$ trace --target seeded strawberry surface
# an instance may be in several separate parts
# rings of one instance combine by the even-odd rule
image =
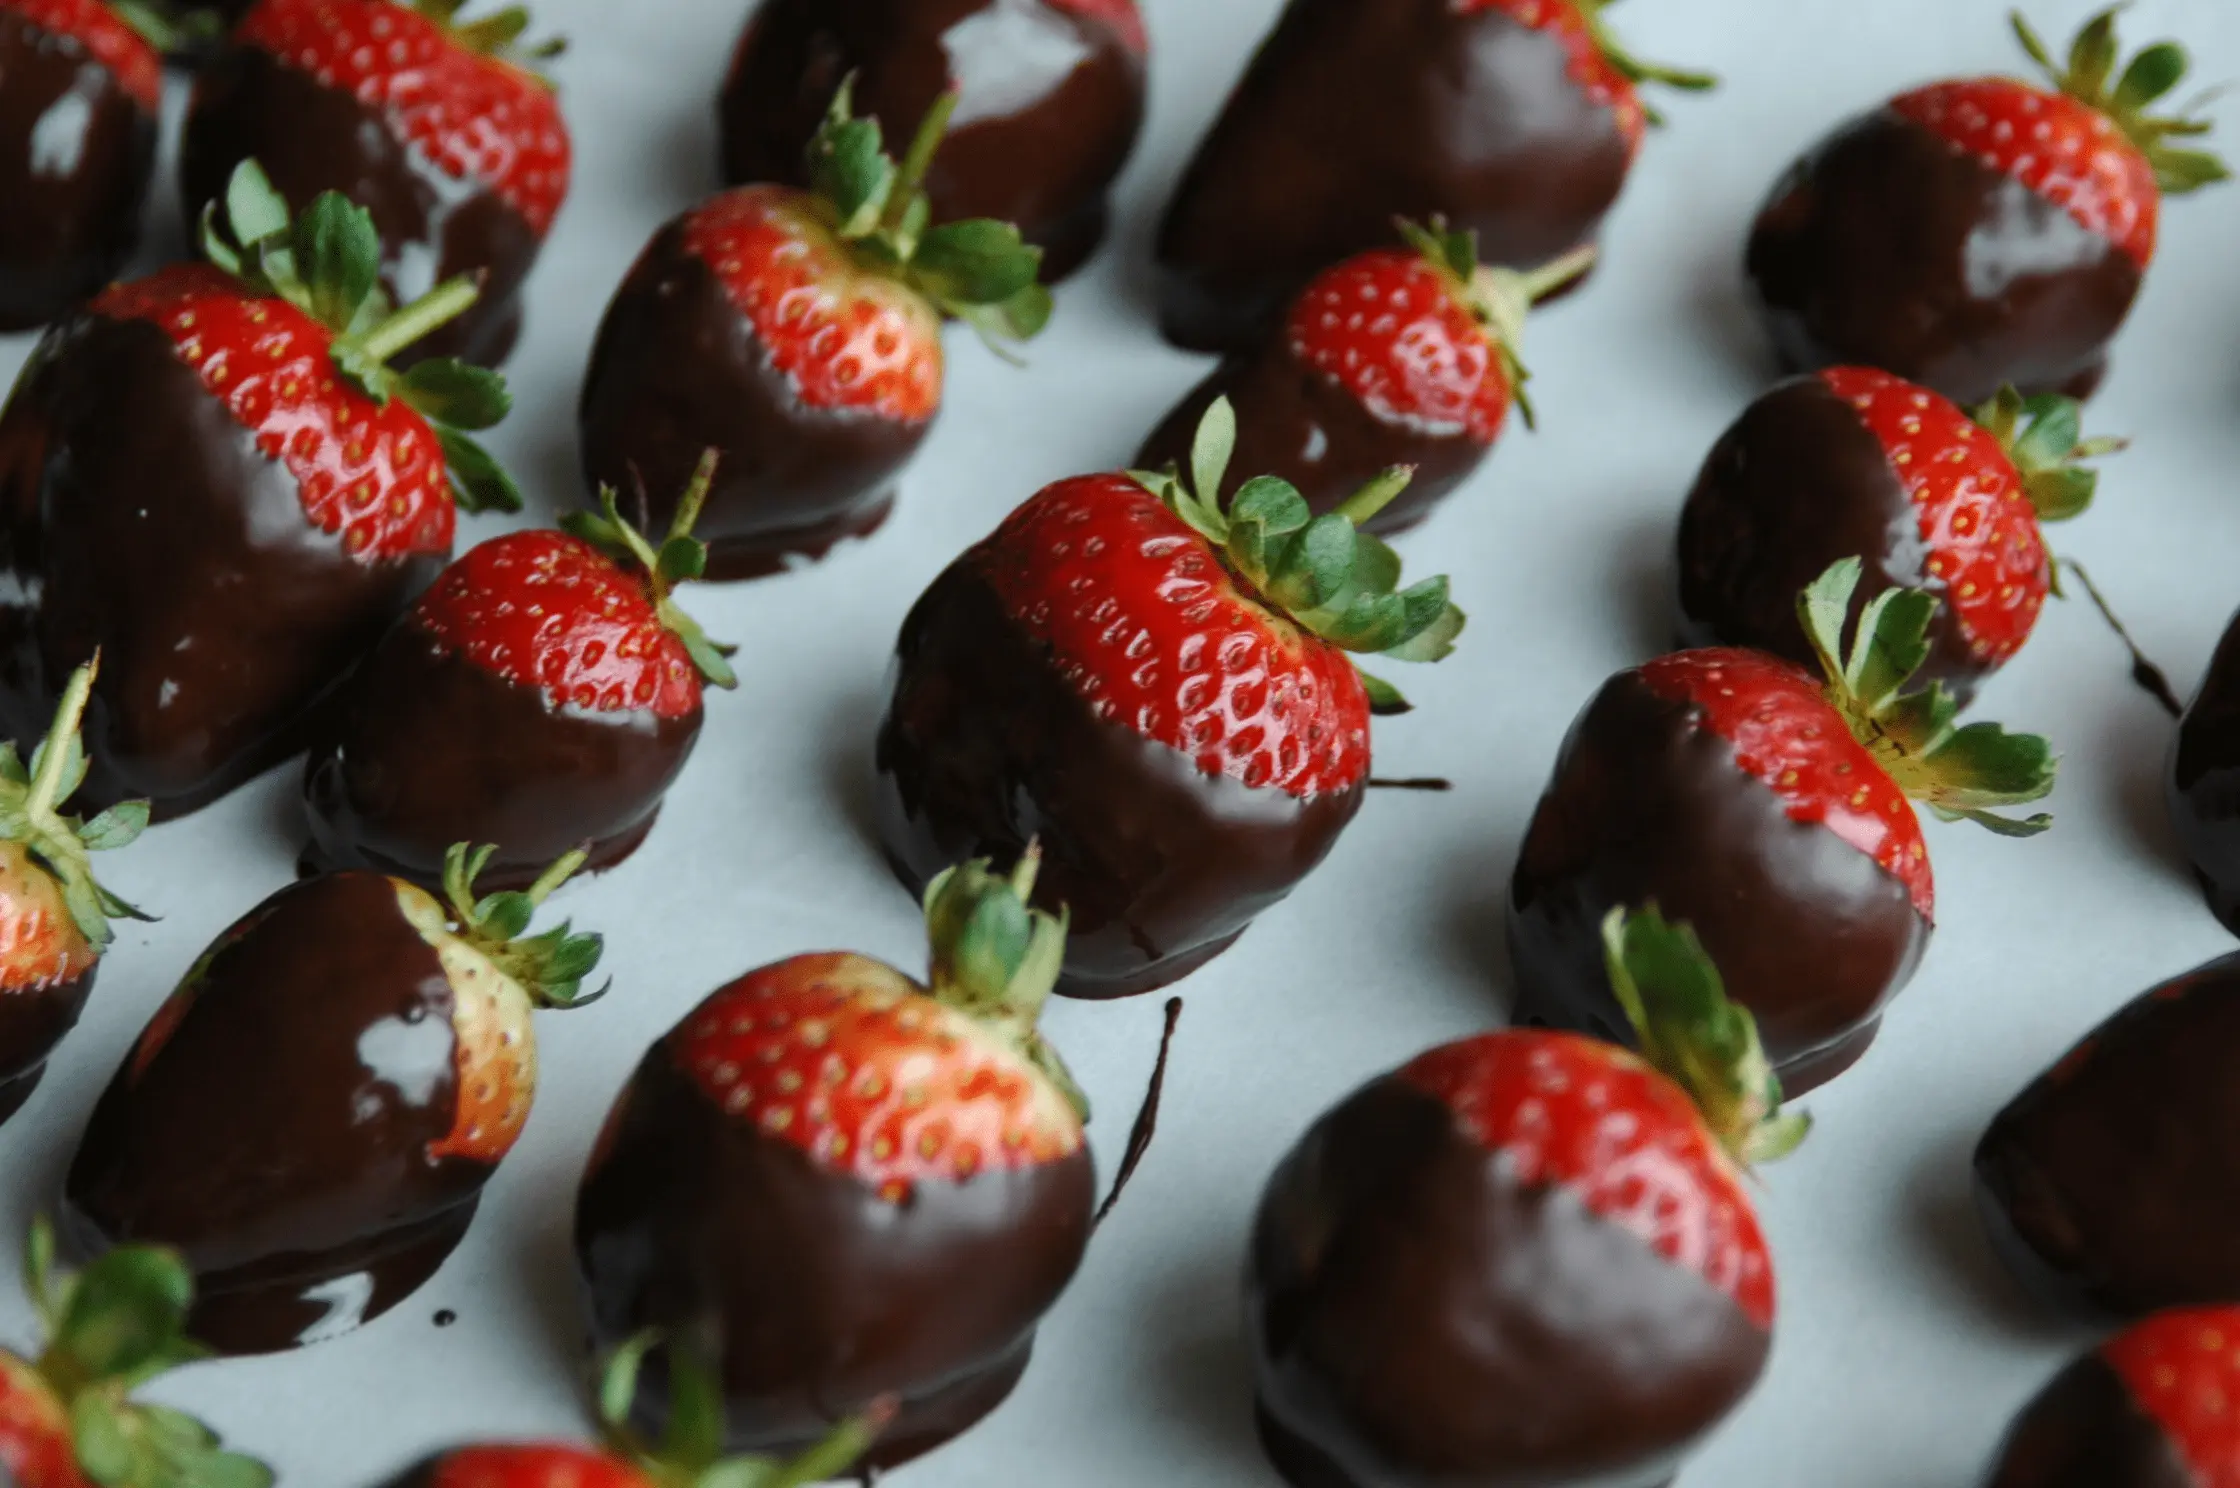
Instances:
[[[746,317],[775,369],[786,376],[803,402],[813,407],[867,412],[900,423],[921,423],[939,410],[944,372],[939,317],[917,293],[893,279],[859,269],[819,215],[813,197],[785,187],[754,186],[722,194],[685,219],[685,249],[711,266],[731,303]]]
[[[1105,22],[1137,56],[1148,55],[1149,37],[1136,0],[1048,0],[1055,8],[1080,16]]]
[[[701,706],[701,678],[681,640],[663,625],[643,583],[591,544],[564,532],[527,530],[481,543],[448,567],[416,605],[410,622],[471,662],[517,686],[540,688],[552,704],[606,713],[642,709],[664,718],[688,717]]]
[[[671,1057],[729,1116],[803,1152],[825,1169],[854,1177],[892,1202],[902,1202],[920,1181],[964,1182],[983,1171],[1027,1169],[1064,1158],[1081,1149],[1080,1119],[1058,1090],[1025,1060],[888,966],[850,953],[804,955],[754,972],[713,994],[670,1039]]]
[[[1656,1253],[1696,1274],[1729,1297],[1761,1328],[1770,1328],[1775,1312],[1775,1280],[1764,1239],[1740,1174],[1712,1137],[1687,1094],[1632,1053],[1601,1041],[1559,1032],[1508,1030],[1450,1044],[1421,1056],[1399,1071],[1398,1079],[1443,1103],[1471,1140],[1503,1157],[1518,1181],[1529,1186],[1561,1186],[1574,1192],[1591,1213],[1636,1235]]]
[[[437,953],[453,995],[454,1066],[456,1105],[452,1130],[427,1148],[431,1159],[454,1158],[495,1166],[511,1151],[528,1121],[536,1090],[537,1058],[532,1005],[526,993],[479,952],[449,933],[445,911],[432,897],[412,885],[397,882],[399,909]]]
[[[2201,1488],[2240,1488],[2240,1371],[2240,1308],[2226,1306],[2175,1310],[2159,1313],[2103,1344],[2101,1356],[2123,1381],[2139,1409],[2160,1427]]]
[[[395,129],[449,176],[483,184],[515,208],[541,238],[549,229],[568,191],[573,149],[553,90],[537,76],[507,61],[479,54],[455,42],[439,23],[391,0],[261,0],[238,27],[235,38],[383,113]]]
[[[70,1426],[59,1401],[26,1362],[12,1355],[0,1353],[0,1480],[24,1488],[92,1488],[79,1469]]]
[[[1987,77],[1936,84],[1899,96],[1890,105],[1895,111],[2064,210],[2083,227],[2109,240],[2143,268],[2151,262],[2156,246],[2160,195],[2153,166],[2109,116],[2076,99],[2007,78]]]
[[[1490,445],[1497,439],[1509,409],[1511,388],[1489,331],[1454,293],[1453,283],[1417,251],[1399,249],[1368,252],[1324,271],[1305,290],[1291,308],[1287,330],[1293,356],[1342,385],[1375,418],[1427,435],[1446,436],[1464,432],[1479,444]]]
[[[1305,797],[1348,789],[1366,777],[1370,759],[1368,702],[1347,655],[1250,598],[1203,538],[1132,479],[1111,474],[1059,482],[1023,504],[971,556],[1014,620],[1048,647],[1053,663],[1099,718],[1184,753],[1205,773]]]
[[[647,1480],[633,1468],[604,1453],[563,1445],[516,1444],[471,1447],[447,1454],[428,1478],[429,1488],[645,1488]]]
[[[1586,21],[1572,0],[1456,0],[1455,8],[1464,13],[1492,10],[1506,15],[1524,27],[1548,33],[1560,41],[1567,55],[1567,74],[1592,103],[1611,110],[1630,148],[1637,150],[1646,132],[1647,117],[1634,84],[1614,65],[1596,41]]]
[[[33,861],[19,843],[0,842],[0,998],[15,992],[31,992],[73,981],[92,969],[98,954],[73,921],[56,879]]]
[[[16,15],[54,36],[74,40],[119,79],[126,91],[151,115],[161,109],[162,59],[155,49],[103,0],[0,0],[0,12]]]
[[[1934,895],[1932,872],[1918,818],[1908,799],[1828,701],[1820,679],[1765,652],[1709,647],[1675,654],[1647,663],[1637,674],[1655,695],[1701,709],[1705,725],[1733,746],[1738,766],[1773,789],[1792,821],[1822,824],[1904,883],[1919,914],[1933,921]]]
[[[350,555],[368,562],[450,552],[457,518],[440,443],[421,416],[398,398],[381,407],[341,376],[331,360],[332,333],[282,299],[248,297],[237,282],[208,264],[169,267],[148,278],[111,287],[91,303],[92,312],[115,319],[149,320],[168,336],[178,353],[270,459],[283,462],[298,482],[304,513],[321,531],[340,535]]]

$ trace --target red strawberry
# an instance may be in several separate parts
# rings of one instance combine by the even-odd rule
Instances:
[[[1934,922],[1931,863],[1908,796],[1948,819],[1964,816],[2009,836],[2042,831],[2050,819],[2009,820],[1992,809],[2041,799],[2053,786],[2054,762],[2043,738],[2009,735],[1990,723],[1955,728],[1956,704],[1940,685],[1904,690],[1929,653],[1928,631],[1937,601],[1919,590],[1886,590],[1865,603],[1849,653],[1842,646],[1862,567],[1845,558],[1812,584],[1800,605],[1800,622],[1822,664],[1822,678],[1766,653],[1722,648],[1682,652],[1617,675],[1574,723],[1520,854],[1510,891],[1511,950],[1520,989],[1516,1017],[1623,1038],[1626,1029],[1601,973],[1597,927],[1612,907],[1655,901],[1695,923],[1741,1004],[1754,1013],[1785,1085],[1801,1092],[1845,1070],[1872,1041],[1884,1004],[1910,979]]]
[[[525,935],[538,905],[583,862],[579,853],[559,861],[528,891],[479,895],[474,883],[491,850],[458,847],[447,866],[442,900],[407,882],[369,873],[330,873],[281,890],[217,939],[150,1024],[98,1103],[65,1181],[66,1221],[85,1250],[144,1240],[174,1245],[197,1273],[196,1336],[229,1353],[266,1352],[332,1337],[385,1312],[423,1283],[467,1231],[484,1185],[519,1137],[532,1103],[538,1067],[532,1011],[588,1003],[581,985],[600,957],[600,938],[560,929]]]
[[[514,7],[475,21],[457,19],[465,0],[260,0],[237,25],[229,53],[198,84],[184,139],[182,168],[190,209],[221,199],[230,175],[244,159],[262,159],[282,191],[296,200],[339,189],[368,205],[380,235],[382,272],[394,299],[415,299],[454,276],[473,276],[484,291],[478,305],[422,348],[420,356],[459,354],[487,364],[504,359],[520,327],[520,291],[569,189],[572,147],[551,83],[524,64],[556,53],[557,44],[524,52],[517,44],[530,23],[526,12]]]
[[[825,1435],[832,1413],[856,1411],[889,1394],[899,1402],[894,1428],[870,1460],[889,1467],[953,1437],[1006,1397],[1024,1367],[1036,1324],[1077,1269],[1089,1236],[1094,1179],[1077,1088],[1034,1026],[1063,958],[1063,921],[1028,909],[1038,857],[1031,849],[1008,880],[978,861],[941,876],[925,899],[933,968],[927,984],[853,953],[811,954],[762,968],[717,991],[648,1053],[608,1119],[577,1201],[576,1244],[596,1338],[610,1348],[651,1330],[689,1330],[716,1350],[736,1449],[789,1452]],[[663,1417],[666,1379],[637,1390],[639,1415]]]
[[[1637,151],[1650,123],[1663,121],[1640,99],[1638,84],[1649,81],[1698,92],[1714,85],[1709,76],[1646,64],[1623,49],[1600,15],[1608,0],[1455,0],[1461,12],[1495,11],[1528,28],[1556,38],[1563,50],[1569,78],[1594,106],[1610,111],[1630,149]]]
[[[312,752],[303,787],[314,841],[307,860],[318,867],[369,867],[431,883],[440,877],[450,843],[472,839],[497,845],[487,881],[496,888],[525,886],[555,856],[581,845],[594,869],[613,865],[637,848],[694,748],[702,725],[702,681],[736,685],[724,654],[670,598],[674,585],[700,573],[706,550],[688,535],[715,469],[710,459],[679,506],[677,522],[658,552],[621,518],[608,491],[604,516],[576,513],[567,532],[521,531],[482,544],[451,565],[373,652],[355,676],[332,733]]]
[[[2230,1407],[2240,1392],[2240,1306],[2210,1306],[2162,1312],[2139,1322],[2077,1359],[2025,1407],[2003,1444],[1986,1488],[2059,1488],[2066,1484],[2182,1483],[2189,1488],[2240,1488],[2240,1421]]]
[[[108,70],[131,98],[152,114],[161,107],[162,59],[158,46],[139,28],[141,17],[123,7],[112,6],[107,0],[0,0],[0,14],[13,15],[46,33],[47,43],[83,53]]]
[[[2018,15],[2016,32],[2052,87],[1993,76],[1941,82],[1905,93],[1845,128],[1792,168],[1760,215],[1748,261],[1772,335],[1784,358],[1800,368],[1843,362],[1877,365],[1970,404],[1990,399],[2005,385],[2086,396],[2104,375],[2107,346],[2127,313],[2154,254],[2161,198],[2227,178],[2216,158],[2178,143],[2209,132],[2208,122],[2148,112],[2182,80],[2189,60],[2173,42],[2148,47],[2118,74],[2118,6],[2087,22],[2063,67]]]
[[[1726,1002],[1719,975],[1690,931],[1647,911],[1613,910],[1598,928],[1607,991],[1626,1014],[1645,1055],[1570,1034],[1510,1029],[1445,1045],[1363,1088],[1323,1118],[1277,1170],[1260,1205],[1246,1278],[1248,1333],[1254,1350],[1262,1436],[1278,1468],[1294,1483],[1375,1481],[1568,1484],[1663,1481],[1701,1436],[1738,1405],[1764,1367],[1775,1316],[1775,1273],[1744,1176],[1744,1165],[1785,1156],[1805,1136],[1806,1119],[1779,1112],[1781,1096],[1748,1012]]]
[[[111,290],[48,335],[0,421],[0,488],[15,519],[10,541],[12,620],[32,641],[0,676],[0,719],[19,740],[45,729],[65,677],[54,665],[105,656],[89,726],[90,800],[150,796],[160,818],[204,805],[299,747],[306,717],[450,553],[455,505],[519,507],[515,487],[463,430],[494,424],[509,406],[502,380],[453,362],[426,362],[401,375],[383,364],[398,349],[474,302],[474,287],[457,281],[390,315],[374,287],[375,236],[365,214],[332,194],[295,219],[252,164],[229,193],[228,238],[211,225],[205,245],[216,265],[180,266]],[[167,489],[164,503],[147,501],[151,481]]]
[[[1271,477],[1246,482],[1226,510],[1218,498],[1238,431],[1229,403],[1216,399],[1203,422],[1187,482],[1177,476],[1094,476],[1056,483],[1028,501],[935,581],[903,624],[893,697],[877,743],[885,847],[905,882],[923,884],[964,854],[1016,855],[1033,835],[1051,844],[1042,902],[1067,906],[1075,929],[1061,991],[1080,996],[1128,996],[1168,984],[1220,952],[1319,863],[1358,807],[1369,768],[1371,707],[1404,708],[1397,691],[1356,671],[1349,652],[1426,662],[1447,655],[1464,622],[1442,576],[1396,592],[1401,563],[1380,539],[1358,530],[1406,486],[1406,470],[1391,471],[1319,519],[1292,486]]]
[[[710,547],[709,578],[735,579],[770,573],[877,528],[891,505],[894,480],[926,434],[943,398],[942,315],[968,320],[993,344],[1036,335],[1050,314],[1050,294],[1035,281],[1040,257],[1010,225],[975,219],[930,226],[923,181],[959,95],[939,99],[900,168],[884,156],[877,122],[853,118],[851,85],[841,86],[807,162],[814,190],[755,185],[722,195],[672,221],[657,234],[610,304],[593,352],[580,413],[585,474],[594,485],[653,496],[644,523],[670,520],[669,493],[681,489],[708,448],[723,458],[700,525]]]
[[[1137,0],[1049,0],[1057,9],[1100,22],[1110,28],[1137,56],[1147,56],[1149,51],[1149,37]]]

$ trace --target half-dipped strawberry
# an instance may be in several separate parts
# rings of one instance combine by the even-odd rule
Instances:
[[[454,356],[493,366],[509,355],[521,327],[521,291],[568,190],[572,147],[551,83],[524,64],[558,47],[522,51],[518,44],[529,23],[526,11],[511,7],[478,20],[460,20],[461,0],[260,0],[241,20],[223,57],[198,81],[182,142],[182,190],[190,212],[224,199],[232,174],[243,160],[260,160],[284,195],[299,202],[335,189],[369,210],[380,236],[380,281],[393,302],[416,300],[457,276],[477,281],[482,295],[472,307],[414,348],[410,360]]]
[[[558,930],[524,936],[538,904],[581,863],[571,854],[525,892],[475,896],[474,879],[490,850],[458,848],[447,867],[442,901],[406,881],[358,871],[325,875],[280,890],[221,935],[150,1022],[97,1104],[66,1177],[64,1234],[86,1254],[129,1242],[174,1246],[196,1273],[194,1336],[227,1353],[265,1352],[334,1337],[386,1312],[428,1279],[465,1234],[483,1188],[529,1118],[538,1073],[532,1011],[587,1002],[580,985],[600,957],[600,937]]]
[[[24,330],[61,317],[116,276],[137,243],[156,156],[164,28],[135,0],[0,0],[0,204],[0,331]]]
[[[1878,366],[1970,405],[1989,400],[2005,386],[2088,397],[2105,374],[2108,345],[2124,321],[2155,253],[2162,199],[2226,177],[2215,158],[2176,143],[2209,130],[2207,122],[2149,113],[2187,71],[2186,53],[2172,42],[2148,47],[2118,75],[2117,8],[2094,17],[2080,33],[2064,69],[2018,16],[2019,39],[2053,80],[2050,88],[2000,76],[1955,80],[1914,89],[1845,125],[1789,168],[1762,209],[1749,243],[1746,267],[1767,329],[1783,362],[1798,370],[1850,363]]]
[[[1039,256],[1009,225],[982,219],[930,225],[923,183],[958,95],[942,95],[899,168],[883,154],[879,125],[852,117],[849,87],[842,86],[810,151],[811,190],[773,185],[748,187],[713,198],[663,227],[631,270],[608,309],[592,353],[579,411],[586,480],[637,496],[650,531],[708,448],[722,458],[699,528],[710,549],[710,579],[760,577],[876,529],[891,508],[895,481],[940,412],[944,377],[942,315],[965,318],[991,339],[1031,338],[1049,317],[1050,296],[1036,281]]]
[[[697,1342],[719,1369],[731,1448],[788,1453],[824,1437],[835,1421],[891,1396],[897,1413],[868,1460],[883,1467],[918,1456],[967,1429],[1008,1396],[1027,1364],[1037,1324],[1075,1273],[1089,1238],[1095,1181],[1078,1091],[1034,1026],[1063,956],[1064,922],[1028,908],[1036,864],[1031,851],[1008,880],[975,862],[940,877],[925,898],[932,973],[924,986],[890,966],[848,952],[804,955],[762,968],[718,990],[648,1052],[608,1119],[577,1200],[575,1242],[596,1344],[612,1348],[650,1328]],[[681,1396],[657,1358],[637,1391],[636,1416],[658,1421]]]
[[[1039,889],[1044,905],[1069,909],[1073,931],[1060,991],[1085,998],[1133,995],[1169,984],[1217,955],[1319,864],[1359,808],[1369,769],[1371,706],[1404,707],[1396,691],[1356,670],[1353,653],[1429,662],[1447,654],[1464,621],[1440,576],[1395,593],[1401,561],[1380,539],[1357,530],[1405,488],[1406,471],[1392,471],[1318,519],[1295,489],[1272,477],[1247,481],[1225,508],[1219,500],[1237,430],[1229,404],[1215,400],[1192,453],[1192,477],[1103,475],[1061,481],[1034,496],[939,576],[903,622],[893,694],[876,743],[881,832],[890,862],[913,889],[972,855],[1011,861],[1038,835],[1049,852]]]
[[[2024,1408],[2002,1443],[1985,1488],[2233,1488],[2240,1483],[2240,1426],[2228,1404],[2240,1391],[2240,1307],[2222,1306],[2174,1310],[2147,1318],[2082,1355],[2060,1373]]]
[[[981,217],[1017,224],[1026,241],[1044,249],[1043,277],[1053,284],[1083,264],[1105,235],[1111,186],[1133,149],[1144,118],[1148,37],[1135,0],[775,0],[756,9],[742,37],[719,103],[724,176],[732,184],[812,185],[803,158],[836,90],[851,75],[861,112],[898,133],[924,117],[945,91],[959,95],[950,135],[925,180],[935,222]]]
[[[1263,1444],[1294,1488],[1386,1488],[1431,1483],[1543,1488],[1668,1484],[1687,1453],[1749,1393],[1766,1361],[1776,1309],[1775,1275],[1743,1170],[1786,1153],[1804,1136],[1804,1118],[1779,1112],[1780,1095],[1747,1012],[1726,1002],[1717,972],[1692,934],[1648,912],[1613,911],[1599,929],[1606,987],[1628,1017],[1645,1054],[1564,1032],[1495,1031],[1433,1050],[1365,1086],[1321,1119],[1277,1170],[1261,1202],[1247,1267],[1246,1300]]]
[[[1939,599],[1921,680],[1940,679],[1961,704],[2028,640],[2056,577],[2039,524],[2075,516],[2090,503],[2097,475],[2078,463],[2112,452],[2121,441],[2081,439],[2077,403],[2050,393],[2026,400],[2009,390],[1971,415],[1933,391],[1873,368],[1843,367],[1791,379],[1757,399],[1714,447],[1682,511],[1678,541],[1678,599],[1685,644],[1750,646],[1810,667],[1818,659],[1798,620],[1796,595],[1839,558],[1860,556],[1865,576],[1853,599],[1854,613],[1889,588],[1920,588]]]
[[[102,887],[93,876],[89,853],[129,845],[147,823],[146,802],[122,802],[87,823],[60,811],[89,769],[77,730],[92,689],[95,668],[90,664],[73,676],[51,729],[26,766],[13,743],[0,743],[0,1123],[20,1109],[38,1086],[52,1052],[76,1023],[94,984],[100,958],[112,939],[111,917],[147,918]]]
[[[111,289],[47,334],[0,418],[0,734],[24,741],[43,734],[72,670],[98,652],[104,661],[85,724],[91,802],[150,797],[158,820],[203,806],[302,746],[307,717],[450,556],[458,505],[517,507],[519,494],[463,430],[493,424],[508,408],[502,382],[453,362],[427,362],[400,376],[383,365],[389,356],[474,301],[473,286],[456,281],[390,316],[375,287],[376,239],[364,212],[329,194],[294,220],[253,164],[242,168],[227,199],[230,237],[205,231],[213,263],[178,267]]]
[[[1766,653],[1725,647],[1681,652],[1617,674],[1574,722],[1520,851],[1509,892],[1509,943],[1517,982],[1516,1019],[1626,1038],[1629,1028],[1601,970],[1599,925],[1612,908],[1654,902],[1696,926],[1738,1003],[1752,1011],[1785,1087],[1801,1093],[1845,1071],[1873,1042],[1885,1004],[1910,980],[1933,928],[1934,884],[1925,841],[1909,797],[2012,836],[2043,830],[2050,819],[2010,820],[1993,809],[2043,798],[2056,772],[2047,741],[1985,724],[1955,727],[1956,705],[1940,684],[1904,690],[1928,657],[1935,600],[1919,590],[1887,590],[1864,606],[1848,654],[1842,644],[1862,566],[1846,558],[1804,592],[1800,614],[1825,676]]]
[[[725,655],[671,599],[674,585],[699,575],[706,552],[689,534],[715,466],[705,460],[658,552],[622,518],[608,490],[603,515],[572,513],[566,531],[522,531],[484,542],[455,562],[384,638],[353,677],[333,729],[312,750],[303,786],[312,836],[306,866],[371,868],[428,883],[441,879],[451,843],[466,840],[495,845],[483,881],[496,889],[526,886],[556,857],[581,845],[593,870],[613,866],[641,843],[700,736],[703,682],[736,685]]]
[[[1248,350],[1315,274],[1333,263],[1389,242],[1393,218],[1444,219],[1475,234],[1485,262],[1536,269],[1593,242],[1621,191],[1652,115],[1637,93],[1642,80],[1705,89],[1711,78],[1646,66],[1620,49],[1602,19],[1603,0],[1291,0],[1202,144],[1168,209],[1157,244],[1162,330],[1178,345],[1203,350]]]
[[[1406,465],[1415,473],[1406,491],[1372,520],[1368,530],[1389,534],[1412,526],[1476,470],[1503,430],[1512,404],[1531,422],[1519,352],[1526,315],[1533,302],[1585,271],[1594,253],[1588,248],[1529,275],[1478,264],[1473,235],[1400,224],[1409,247],[1372,250],[1322,272],[1252,350],[1226,359],[1161,422],[1136,458],[1145,470],[1184,465],[1204,413],[1216,398],[1227,398],[1236,409],[1240,433],[1234,468],[1273,475],[1297,487],[1315,513],[1329,512],[1387,468]]]

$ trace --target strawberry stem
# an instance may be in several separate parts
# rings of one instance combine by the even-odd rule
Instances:
[[[960,89],[952,87],[936,98],[922,121],[909,149],[902,162],[885,213],[884,224],[890,231],[900,227],[912,201],[919,195],[925,178],[940,147],[961,97]]]
[[[401,309],[357,340],[358,349],[373,362],[386,363],[401,351],[459,317],[475,304],[481,290],[473,279],[463,276],[447,281]]]
[[[51,819],[59,803],[74,751],[71,747],[80,726],[98,670],[99,654],[73,674],[61,701],[53,724],[38,752],[38,765],[25,806],[26,813],[35,823]]]
[[[704,452],[686,489],[680,498],[671,522],[668,536],[670,540],[690,537],[708,498],[719,466],[720,452],[711,447]]]
[[[1538,304],[1552,294],[1572,284],[1593,268],[1599,258],[1599,247],[1590,243],[1581,246],[1535,269],[1522,272],[1518,277],[1528,303]]]
[[[1344,500],[1336,509],[1336,514],[1345,518],[1358,528],[1363,527],[1408,488],[1417,469],[1410,464],[1390,467]]]
[[[560,887],[576,874],[588,860],[588,854],[581,848],[565,854],[550,865],[524,893],[532,905],[540,906]]]

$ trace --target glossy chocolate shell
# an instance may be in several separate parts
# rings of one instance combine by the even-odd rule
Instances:
[[[1985,1488],[2199,1488],[2201,1481],[2180,1457],[2161,1428],[2140,1410],[2122,1380],[2097,1354],[2087,1354],[2063,1371],[2027,1406],[2004,1440]]]
[[[2172,822],[2213,913],[2228,928],[2240,935],[2240,617],[2236,617],[2221,639],[2199,691],[2185,713],[2171,750],[2165,795]]]
[[[96,981],[98,963],[78,977],[64,983],[0,989],[0,1124],[16,1114],[34,1094],[46,1070],[49,1057],[76,1024]]]

